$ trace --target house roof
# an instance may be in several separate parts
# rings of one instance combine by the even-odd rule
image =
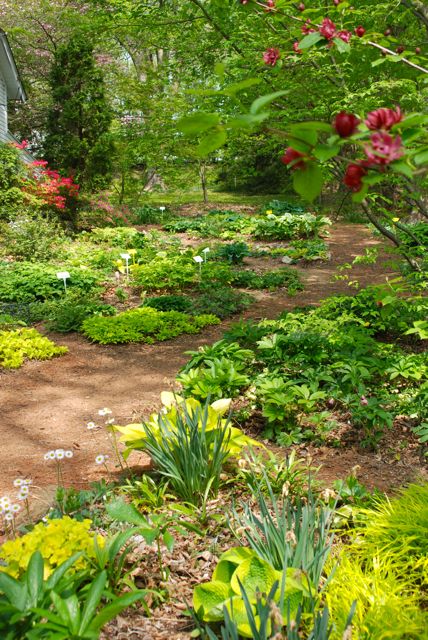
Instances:
[[[19,75],[19,74],[9,43],[5,32],[0,29],[0,69],[6,83],[8,99],[14,100],[18,100],[25,102],[27,97]]]

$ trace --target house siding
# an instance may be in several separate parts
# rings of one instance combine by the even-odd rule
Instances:
[[[0,141],[4,142],[8,139],[8,135],[7,105],[7,93],[6,84],[1,74],[0,75]]]

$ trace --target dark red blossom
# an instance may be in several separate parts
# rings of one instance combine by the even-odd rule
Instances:
[[[265,9],[263,9],[267,12],[273,11],[275,8],[275,0],[267,0],[266,3]]]
[[[343,111],[336,115],[333,125],[336,131],[341,138],[346,138],[352,135],[357,131],[357,127],[360,121],[355,115]]]
[[[349,43],[352,36],[352,33],[349,31],[345,30],[341,30],[335,34],[335,38],[336,37],[342,40],[347,43]]]
[[[365,123],[370,130],[390,130],[392,126],[403,120],[403,113],[402,115],[399,105],[395,110],[388,108],[381,108],[369,113],[366,118]]]
[[[402,146],[402,141],[400,135],[394,138],[385,132],[377,132],[371,135],[371,146],[366,144],[364,149],[368,160],[371,164],[380,165],[386,165],[400,158],[404,154],[404,150]]]
[[[299,42],[297,41],[296,40],[293,44],[293,49],[296,53],[301,54],[302,54],[302,50],[299,47]]]
[[[362,178],[367,175],[367,169],[360,165],[356,164],[351,164],[347,167],[343,181],[345,185],[349,187],[352,191],[357,192],[362,188]]]
[[[276,66],[275,65],[276,63],[280,57],[280,53],[279,49],[275,48],[268,48],[263,54],[263,59],[266,65]]]
[[[361,25],[354,29],[356,35],[359,37],[362,37],[365,33],[366,29]]]
[[[290,166],[291,169],[301,169],[305,167],[305,163],[302,159],[306,157],[305,154],[298,151],[291,147],[288,147],[285,151],[284,155],[281,157],[281,161],[285,164]]]
[[[333,39],[336,35],[336,26],[332,21],[332,20],[328,18],[324,18],[320,27],[319,28],[319,33],[328,40],[329,40]]]
[[[14,146],[18,149],[19,149],[23,150],[27,148],[29,143],[28,142],[27,140],[22,140],[22,142],[20,143],[14,143]]]
[[[309,20],[310,19],[306,20],[304,24],[301,28],[302,33],[305,35],[307,35],[311,33],[315,33],[317,30],[314,28],[309,25],[311,25],[311,21]]]

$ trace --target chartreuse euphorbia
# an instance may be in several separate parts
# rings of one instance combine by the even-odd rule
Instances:
[[[212,581],[195,586],[193,597],[193,607],[199,618],[207,622],[216,622],[224,619],[224,606],[238,627],[239,634],[244,637],[253,637],[249,623],[246,609],[241,590],[240,583],[252,607],[257,624],[256,606],[257,598],[265,598],[276,582],[279,584],[274,597],[276,602],[282,604],[282,614],[286,625],[287,620],[295,617],[299,605],[314,591],[306,574],[299,570],[290,567],[284,571],[275,570],[268,562],[258,556],[255,551],[245,547],[236,547],[223,553],[214,572]]]
[[[231,403],[231,399],[221,399],[205,406],[194,398],[184,398],[169,392],[161,392],[161,402],[163,406],[161,413],[154,413],[146,423],[134,423],[124,426],[113,425],[114,430],[119,431],[122,435],[119,440],[127,446],[123,456],[127,458],[132,450],[145,448],[145,443],[147,436],[145,425],[155,434],[160,433],[163,426],[167,424],[173,438],[178,415],[198,416],[201,428],[204,416],[205,431],[214,431],[220,429],[226,429],[227,449],[229,456],[239,454],[244,447],[250,446],[261,447],[261,443],[247,436],[238,428],[230,426],[227,419],[223,417],[228,411]]]

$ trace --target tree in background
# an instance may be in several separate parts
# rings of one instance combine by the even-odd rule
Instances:
[[[47,161],[73,177],[82,187],[90,189],[106,187],[111,180],[113,146],[109,130],[112,119],[111,110],[106,99],[103,76],[94,59],[92,43],[81,34],[71,35],[69,40],[57,48],[49,79],[50,83],[52,102],[47,119],[47,131],[44,143],[44,155]]]

